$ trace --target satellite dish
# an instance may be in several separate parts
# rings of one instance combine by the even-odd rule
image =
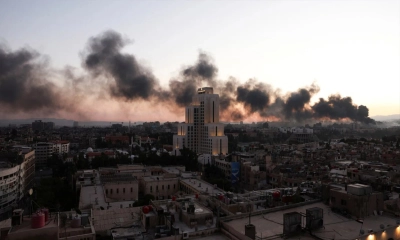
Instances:
[[[33,189],[32,188],[30,189],[29,190],[28,192],[30,196],[31,195],[33,194]]]

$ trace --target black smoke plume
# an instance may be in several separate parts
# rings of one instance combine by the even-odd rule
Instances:
[[[225,81],[217,81],[218,69],[210,56],[203,52],[199,54],[196,63],[183,68],[179,75],[168,83],[169,89],[163,89],[152,73],[137,62],[135,56],[121,52],[122,48],[131,41],[123,38],[121,34],[113,31],[106,31],[100,35],[90,38],[84,52],[82,65],[89,73],[93,80],[89,83],[98,86],[104,86],[109,95],[114,99],[131,102],[142,101],[151,101],[171,109],[181,109],[192,102],[192,98],[197,92],[197,88],[206,86],[213,87],[215,92],[220,94],[220,108],[223,119],[238,121],[256,114],[263,118],[274,117],[284,120],[291,120],[301,122],[326,118],[337,120],[347,119],[364,123],[376,123],[373,119],[368,117],[369,111],[367,107],[362,105],[355,105],[350,97],[343,98],[339,95],[332,95],[326,100],[322,98],[315,104],[310,103],[313,96],[319,92],[319,87],[314,84],[286,94],[282,94],[265,83],[252,79],[242,84],[232,77]],[[83,100],[84,95],[77,95],[81,86],[88,82],[88,75],[75,76],[72,70],[66,70],[64,87],[57,87],[50,79],[53,72],[42,59],[39,53],[28,49],[23,49],[13,52],[0,45],[0,112],[37,112],[56,113],[61,110],[76,113],[76,102]]]
[[[339,95],[331,95],[327,101],[321,98],[319,100],[312,108],[314,112],[314,118],[321,118],[325,117],[326,118],[338,120],[346,118],[364,123],[370,123],[375,124],[374,120],[368,117],[369,111],[367,107],[362,105],[358,106],[353,103],[351,97],[345,97],[343,98]]]
[[[257,83],[253,80],[249,80],[248,82],[241,86],[237,87],[236,101],[244,104],[244,105],[250,112],[250,113],[266,111],[269,105],[270,101],[270,96],[268,88],[265,84],[261,83]]]
[[[200,52],[198,59],[195,65],[186,67],[182,70],[180,75],[178,79],[171,80],[169,83],[170,92],[170,96],[175,103],[180,107],[184,107],[188,105],[192,102],[192,97],[197,93],[197,89],[204,84],[208,86],[215,87],[216,85],[215,77],[216,77],[218,70],[213,63],[211,58],[207,54]]]
[[[0,112],[4,112],[10,114],[21,113],[28,113],[39,112],[49,114],[58,112],[62,110],[75,111],[73,107],[74,103],[69,96],[69,91],[63,91],[52,82],[48,80],[50,77],[50,69],[47,68],[47,63],[40,54],[32,50],[25,48],[15,51],[11,51],[4,46],[0,45]]]
[[[122,37],[119,33],[112,31],[108,31],[90,39],[86,50],[87,54],[84,60],[83,66],[92,73],[94,77],[103,76],[107,78],[111,77],[114,81],[108,85],[111,96],[129,101],[142,99],[143,100],[148,100],[153,96],[158,94],[159,88],[158,83],[152,73],[141,66],[133,55],[127,54],[123,54],[119,51],[130,41]]]

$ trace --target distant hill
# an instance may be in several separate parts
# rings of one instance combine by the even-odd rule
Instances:
[[[56,126],[65,126],[72,127],[73,125],[74,120],[65,119],[47,118],[31,118],[29,119],[0,119],[0,126],[9,126],[9,124],[18,124],[16,125],[25,124],[29,124],[35,121],[36,120],[41,120],[44,122],[54,122]],[[79,122],[79,126],[92,126],[101,127],[110,126],[111,124],[118,123],[122,123],[120,122],[100,121],[77,121]],[[124,122],[124,125],[127,126],[129,122]],[[137,124],[141,124],[143,122],[136,122]],[[130,124],[134,124],[133,122]]]
[[[400,120],[400,114],[394,114],[392,115],[388,115],[384,116],[380,115],[375,116],[371,116],[372,119],[379,121],[385,121]]]

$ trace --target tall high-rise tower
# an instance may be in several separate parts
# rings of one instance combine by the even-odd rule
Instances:
[[[192,104],[185,109],[185,123],[178,124],[178,134],[173,136],[173,144],[175,149],[182,149],[184,146],[200,154],[210,154],[215,155],[228,153],[228,139],[224,134],[224,125],[219,122],[219,95],[213,93],[213,88],[210,87],[198,88],[197,95],[193,96]]]

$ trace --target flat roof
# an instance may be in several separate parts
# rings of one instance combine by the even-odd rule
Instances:
[[[218,194],[222,194],[225,192],[223,191],[222,191],[218,188],[214,188],[214,186],[202,180],[196,179],[181,179],[181,182],[183,182],[194,188],[200,193],[206,193],[208,188],[208,193],[212,195]],[[200,182],[200,187],[199,185]]]
[[[174,167],[163,167],[162,169],[166,172],[168,173],[179,174],[180,172],[180,170]]]
[[[99,185],[95,186],[84,186],[81,188],[79,204],[79,208],[82,209],[87,209],[91,208],[96,209],[102,207],[106,210],[108,206],[116,208],[120,208],[121,205],[125,206],[131,204],[135,201],[129,200],[131,201],[113,201],[112,199],[108,199],[108,203],[105,197],[103,186]]]
[[[11,228],[11,218],[8,218],[8,219],[1,221],[0,222],[0,230],[3,229],[7,229]]]
[[[176,179],[179,177],[166,177],[163,175],[159,175],[155,176],[146,176],[142,177],[142,180],[147,182],[154,181],[160,181],[170,179]]]
[[[115,227],[126,227],[136,225],[141,225],[141,220],[140,215],[141,207],[136,207],[132,208],[119,208],[104,210],[92,210],[92,216],[94,220],[93,223],[96,232],[99,231],[105,231]]]
[[[317,207],[322,208],[324,215],[323,219],[324,223],[324,228],[314,230],[313,233],[320,238],[325,239],[355,239],[359,237],[359,231],[362,227],[366,233],[368,229],[374,229],[375,231],[379,229],[379,225],[382,224],[387,227],[396,225],[396,218],[384,215],[370,216],[364,219],[363,225],[353,219],[346,218],[346,217],[331,211],[330,207],[320,202],[316,203],[288,209],[255,216],[251,216],[251,224],[255,225],[256,227],[257,236],[268,237],[276,236],[276,239],[283,239],[278,235],[283,234],[283,214],[291,212],[297,212],[306,213],[306,209]],[[244,235],[245,231],[244,227],[249,221],[248,217],[224,222]],[[309,236],[302,234],[300,239],[316,239],[313,237]],[[300,235],[297,235],[287,239],[298,239]]]
[[[21,225],[16,225],[11,227],[10,233],[16,232],[33,231],[42,229],[58,227],[57,220],[55,220],[53,219],[59,217],[55,214],[51,214],[49,217],[48,221],[46,222],[44,227],[35,229],[31,227],[31,218],[29,217],[25,217],[24,215]]]

